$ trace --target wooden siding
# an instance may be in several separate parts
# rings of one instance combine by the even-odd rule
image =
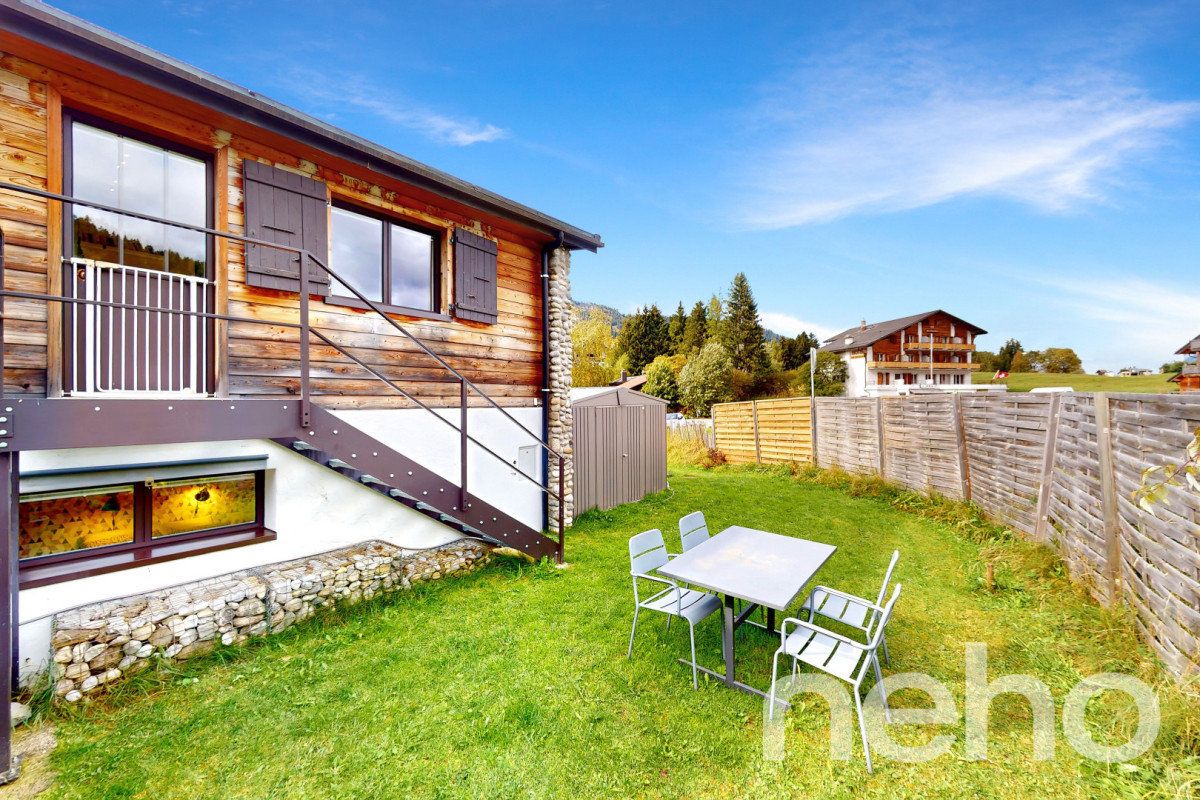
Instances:
[[[58,102],[176,142],[214,153],[216,228],[244,233],[243,160],[250,158],[326,182],[332,195],[442,232],[440,314],[433,319],[396,315],[396,319],[503,405],[534,405],[539,401],[541,380],[540,234],[318,153],[312,153],[246,123],[211,113],[194,103],[95,69],[6,34],[0,34],[0,179],[38,188],[60,189],[62,159]],[[312,325],[427,403],[446,406],[458,404],[458,385],[444,381],[446,374],[373,312],[313,300]],[[299,388],[297,331],[274,324],[230,323],[218,357],[220,389],[231,396],[292,396]],[[0,223],[7,237],[7,288],[43,292],[57,287],[47,276],[47,265],[58,261],[59,236],[47,236],[48,220],[59,227],[44,201],[0,191]],[[6,390],[16,395],[43,396],[56,385],[57,355],[48,331],[46,303],[10,299],[6,305]],[[457,225],[497,242],[496,323],[489,324],[450,319],[447,313],[453,293],[451,233]],[[231,243],[217,244],[218,309],[266,323],[298,323],[298,298],[294,293],[250,287],[246,283],[244,247]],[[328,346],[312,347],[313,389],[324,405],[336,408],[406,407],[409,402]]]

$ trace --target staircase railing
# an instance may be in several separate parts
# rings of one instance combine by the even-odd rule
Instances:
[[[287,328],[299,331],[299,411],[301,427],[309,427],[313,393],[309,349],[311,337],[315,337],[424,411],[458,433],[460,445],[460,508],[467,508],[468,484],[468,450],[472,444],[507,467],[513,464],[468,432],[468,408],[472,393],[518,427],[557,463],[557,490],[549,488],[549,474],[544,484],[517,467],[516,474],[539,488],[543,495],[556,501],[557,559],[561,564],[564,549],[565,507],[564,455],[510,413],[473,382],[387,313],[380,304],[370,299],[311,252],[306,249],[211,228],[184,223],[71,196],[0,181],[0,190],[16,192],[69,206],[78,205],[122,216],[165,225],[247,245],[261,246],[292,254],[298,265],[299,283],[299,323],[269,321],[209,311],[157,308],[142,304],[6,289],[4,259],[4,236],[0,230],[0,396],[4,395],[4,298],[37,300],[76,306],[151,312],[155,314]],[[310,278],[307,262],[314,264],[333,280],[350,290],[357,299],[430,358],[459,384],[460,419],[457,425],[310,324]]]

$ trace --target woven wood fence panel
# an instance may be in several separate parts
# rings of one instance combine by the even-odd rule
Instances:
[[[1041,538],[1038,523],[1038,503],[1046,466],[1047,444],[1052,408],[1056,402],[1055,396],[1045,394],[997,393],[964,396],[959,399],[969,471],[970,497],[993,518],[1031,537]]]
[[[1140,484],[1142,470],[1148,466],[1180,462],[1182,453],[1200,424],[1200,395],[1115,395],[1110,398],[1114,472],[1117,490],[1120,537],[1120,561],[1119,578],[1124,597],[1136,611],[1136,619],[1142,636],[1177,675],[1200,663],[1200,494],[1183,486],[1170,491],[1168,502],[1157,506],[1152,516],[1138,507],[1131,496]]]
[[[1053,538],[1073,577],[1084,584],[1099,599],[1105,599],[1105,578],[1107,566],[1104,514],[1099,461],[1099,447],[1094,398],[1089,394],[1063,396],[1059,415],[1048,512]]]
[[[826,468],[837,467],[854,473],[877,473],[879,469],[879,403],[871,398],[845,398],[823,397],[817,399],[817,458],[819,466]]]
[[[777,399],[718,404],[713,406],[712,413],[716,448],[724,453],[730,463],[775,463],[808,462],[812,461],[811,404],[809,398],[783,398]]]
[[[937,395],[887,398],[881,401],[884,450],[884,478],[917,491],[933,492],[956,499],[964,499],[962,469],[960,462],[954,398],[950,393]]]

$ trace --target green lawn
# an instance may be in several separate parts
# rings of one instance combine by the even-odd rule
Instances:
[[[898,508],[893,503],[795,479],[781,472],[672,470],[670,491],[609,513],[587,515],[568,536],[569,570],[502,562],[470,577],[434,585],[298,627],[244,650],[220,653],[125,687],[99,707],[60,712],[54,798],[745,797],[1012,798],[1185,797],[1175,789],[1200,774],[1196,752],[1195,716],[1174,692],[1165,694],[1166,733],[1133,768],[1081,762],[1061,736],[1055,761],[1032,760],[1028,705],[1003,697],[993,705],[990,762],[964,761],[962,725],[944,729],[958,737],[952,754],[922,765],[877,759],[875,775],[867,775],[856,743],[854,762],[829,760],[827,711],[815,700],[789,716],[786,761],[763,761],[761,701],[706,680],[693,692],[688,670],[675,661],[687,652],[687,630],[648,616],[639,631],[633,660],[624,658],[631,616],[627,537],[656,526],[677,542],[677,518],[694,509],[705,509],[714,531],[735,523],[826,541],[839,547],[819,579],[859,593],[874,594],[892,548],[903,551],[896,578],[906,587],[889,638],[893,672],[921,670],[949,683],[961,708],[965,641],[988,642],[991,673],[1030,673],[1046,681],[1059,701],[1081,675],[1103,670],[1128,671],[1156,681],[1156,669],[1123,620],[1100,611],[1065,581],[1058,563],[1044,550],[999,538],[981,545],[963,535],[964,528]],[[739,630],[739,666],[751,682],[766,687],[774,641],[761,631]],[[1090,717],[1100,735],[1129,729],[1125,706],[1100,700]],[[697,628],[700,659],[715,667],[721,655],[715,616]],[[983,560],[996,563],[996,587],[985,587]]]
[[[1170,393],[1177,391],[1177,384],[1169,382],[1169,375],[1159,374],[1123,377],[1091,375],[1070,375],[1035,373],[1012,373],[1002,382],[1007,384],[1009,392],[1027,392],[1034,388],[1068,386],[1080,392]],[[993,373],[973,373],[973,383],[989,383]]]

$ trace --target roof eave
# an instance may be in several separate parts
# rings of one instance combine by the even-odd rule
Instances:
[[[0,21],[8,32],[167,92],[182,95],[202,105],[283,135],[368,169],[504,219],[511,220],[553,236],[561,231],[566,247],[595,252],[604,245],[601,237],[354,135],[195,68],[46,5],[22,0],[0,0]]]

